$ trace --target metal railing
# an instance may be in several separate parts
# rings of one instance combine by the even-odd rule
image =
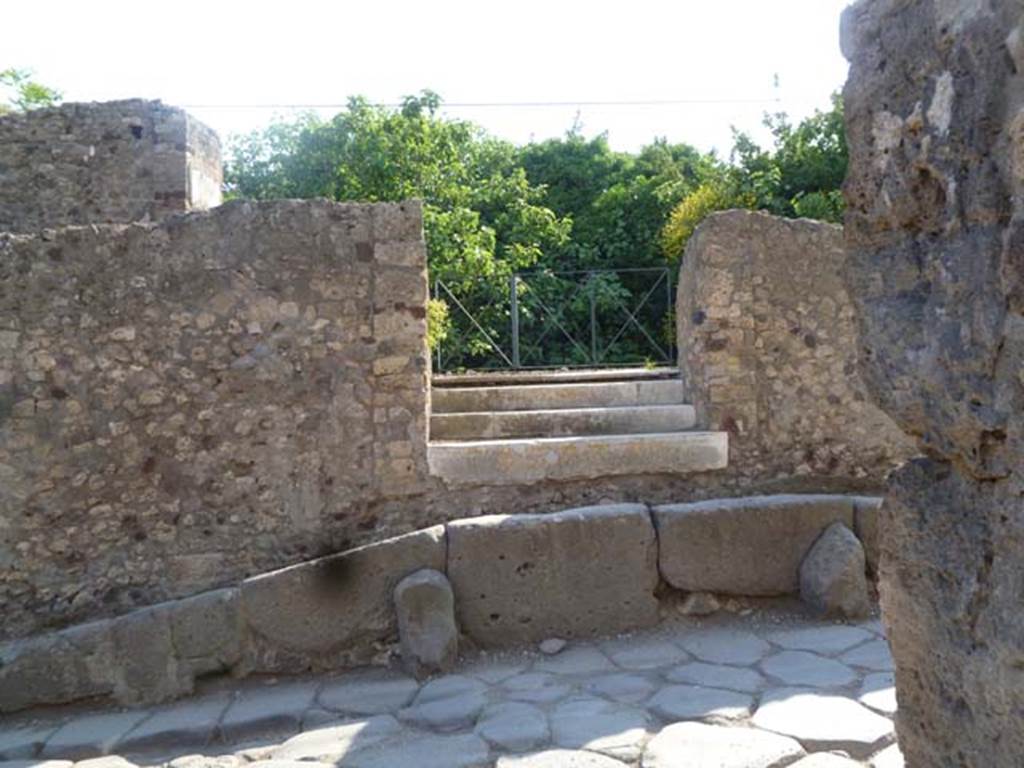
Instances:
[[[432,297],[449,305],[449,338],[435,349],[435,370],[440,372],[457,369],[583,367],[605,367],[642,364],[674,364],[672,271],[667,267],[562,271],[532,270],[510,274],[504,287],[494,280],[461,280],[455,285],[436,278]]]

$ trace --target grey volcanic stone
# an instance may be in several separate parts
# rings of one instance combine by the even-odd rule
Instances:
[[[849,698],[798,688],[780,688],[767,691],[762,698],[760,706],[751,721],[756,727],[793,737],[806,747],[815,751],[840,749],[848,752],[857,759],[864,759],[893,735],[893,724],[889,719],[882,717]]]
[[[806,650],[828,655],[842,652],[875,636],[868,630],[853,626],[838,625],[826,627],[817,626],[795,629],[773,631],[765,635],[766,639],[784,648],[792,650]]]
[[[115,672],[114,694],[121,703],[136,704],[166,701],[190,693],[193,689],[194,678],[189,665],[179,662],[172,637],[170,604],[166,603],[131,612],[114,620],[111,627]]]
[[[575,645],[552,657],[538,659],[534,665],[534,670],[570,675],[589,674],[604,671],[615,671],[615,665],[598,649],[588,645]]]
[[[900,703],[899,742],[909,766],[983,765],[987,768],[1016,768],[1024,751],[1024,615],[1019,608],[1023,569],[1020,497],[1024,488],[1024,407],[1021,371],[1024,366],[1024,281],[1021,153],[1023,140],[1020,106],[1024,98],[1021,11],[1017,1],[892,3],[874,0],[855,4],[844,15],[843,49],[852,66],[844,93],[850,165],[845,187],[848,258],[845,267],[861,334],[860,366],[872,397],[906,433],[916,437],[923,455],[893,473],[879,519],[881,601],[894,654]]]
[[[685,649],[701,660],[715,663],[747,666],[758,661],[771,650],[769,644],[752,633],[742,630],[712,628],[696,631],[683,637],[681,644]]]
[[[136,752],[154,750],[176,751],[185,748],[202,748],[213,740],[218,724],[230,701],[229,695],[225,693],[201,699],[190,699],[177,704],[157,709],[116,745],[119,752]]]
[[[346,676],[325,682],[318,695],[318,700],[326,708],[356,715],[367,715],[392,713],[407,705],[419,690],[419,684],[413,679],[406,677],[397,677],[376,673],[361,673]]]
[[[723,665],[709,664],[701,662],[693,662],[670,670],[665,676],[669,681],[679,683],[687,683],[715,688],[721,688],[744,692],[753,692],[759,690],[765,683],[765,679],[759,672],[749,669]]]
[[[678,663],[686,658],[687,654],[676,645],[668,641],[655,638],[626,637],[620,640],[609,641],[601,644],[602,651],[607,654],[614,663],[623,669],[634,670],[656,669]]]
[[[0,760],[12,761],[21,758],[28,758],[33,757],[45,742],[60,726],[60,721],[47,724],[34,724],[15,727],[8,727],[0,731]]]
[[[265,736],[269,734],[292,734],[300,729],[304,712],[312,706],[319,685],[316,681],[304,682],[287,682],[272,686],[248,687],[239,692],[221,719],[221,730],[225,740],[237,742],[254,735]]]
[[[389,740],[365,750],[361,750],[347,757],[345,764],[346,768],[404,768],[408,766],[418,768],[483,768],[490,764],[487,743],[473,734],[448,735],[444,736],[410,733],[402,737]],[[308,768],[308,764],[303,763],[302,768]]]
[[[486,685],[477,680],[457,675],[452,675],[431,681],[422,688],[410,707],[399,711],[398,715],[400,719],[420,726],[449,731],[471,726],[476,722],[478,715],[487,702]]]
[[[835,754],[821,752],[806,757],[792,764],[791,768],[859,768],[862,764],[851,759]]]
[[[540,642],[538,646],[539,650],[546,655],[552,655],[556,654],[565,648],[567,644],[566,640],[559,638],[549,638]]]
[[[498,760],[494,768],[623,768],[626,764],[607,756],[586,751],[557,749],[553,749],[521,756],[502,756]]]
[[[458,655],[458,631],[455,623],[454,608],[454,596],[450,585],[445,575],[433,569],[423,569],[407,576],[396,586],[394,594],[403,664],[419,678],[433,673],[449,671],[454,665]]]
[[[863,547],[851,530],[841,523],[836,523],[823,532],[806,556],[800,568],[800,592],[802,600],[818,613],[826,616],[848,618],[863,618],[871,612],[867,588],[865,557]]]
[[[649,742],[643,756],[642,768],[777,768],[804,754],[803,748],[791,738],[748,728],[718,726],[698,723],[677,723],[666,727]]]
[[[883,499],[878,497],[854,497],[854,530],[864,549],[866,562],[869,572],[877,578],[880,552],[878,521]]]
[[[761,669],[767,674],[776,678],[786,685],[834,688],[846,686],[856,680],[857,674],[853,669],[837,661],[804,651],[784,651],[767,658],[761,663]]]
[[[840,660],[849,665],[880,671],[891,671],[893,667],[893,661],[888,642],[884,639],[876,639],[848,651],[841,656]]]
[[[646,706],[657,715],[667,720],[736,720],[750,715],[753,703],[752,695],[740,692],[692,685],[671,685],[662,689],[650,699]]]
[[[664,578],[674,587],[685,590],[744,595],[776,595],[797,592],[800,564],[809,548],[827,526],[838,521],[851,526],[853,522],[853,503],[848,497],[816,495],[782,495],[716,500],[654,507],[653,512],[659,535],[659,567]]]
[[[130,711],[122,713],[98,714],[74,719],[55,732],[44,745],[40,756],[44,758],[59,758],[77,760],[101,756],[111,751],[118,742],[133,728],[149,715],[147,711]]]
[[[502,684],[506,697],[513,700],[541,703],[552,702],[561,699],[572,689],[565,679],[549,673],[541,672],[532,672],[518,675],[505,680]]]
[[[540,746],[548,742],[550,733],[547,717],[543,711],[529,704],[512,702],[496,704],[488,707],[481,713],[475,729],[476,734],[496,746],[508,751],[520,752]]]
[[[651,519],[646,506],[625,504],[585,508],[544,515],[492,516],[459,520],[448,524],[448,576],[455,592],[458,621],[463,631],[485,647],[540,641],[551,636],[583,637],[604,634],[653,625],[657,620],[657,601],[653,595],[658,582],[657,547]]]
[[[720,604],[715,595],[705,592],[693,592],[688,594],[679,608],[679,612],[685,615],[702,616],[710,615],[716,612],[720,609]]]
[[[397,634],[397,622],[392,605],[392,594],[399,581],[410,573],[425,568],[443,570],[445,557],[444,526],[434,527],[248,579],[241,584],[241,602],[244,615],[257,644],[252,663],[257,670],[304,671],[310,667],[331,668],[359,661],[369,661],[377,651],[375,644]]]
[[[648,717],[641,709],[592,698],[576,698],[561,703],[552,711],[550,718],[553,740],[558,747],[581,748],[629,761],[635,760],[641,754],[641,745],[647,734]]]
[[[171,634],[176,656],[197,676],[230,668],[240,660],[242,647],[242,625],[239,607],[239,591],[235,589],[223,589],[204,593],[168,604]]]
[[[884,672],[867,675],[864,679],[858,698],[862,704],[882,713],[892,715],[897,711],[897,701],[894,676],[892,673]]]
[[[586,683],[584,687],[588,692],[612,699],[619,702],[635,704],[648,698],[656,690],[656,685],[646,676],[627,673],[619,673],[598,677]]]
[[[362,720],[355,720],[306,731],[291,738],[269,753],[273,760],[313,761],[332,763],[339,763],[356,751],[367,748],[401,732],[402,727],[394,717],[387,715],[381,715]]]

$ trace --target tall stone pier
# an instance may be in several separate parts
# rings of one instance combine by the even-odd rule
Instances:
[[[1024,281],[1024,4],[1019,0],[862,0],[844,13],[841,43],[852,68],[845,92],[850,169],[846,185],[847,280],[856,306],[861,341],[860,362],[870,394],[904,431],[917,439],[921,455],[894,474],[881,524],[883,610],[896,660],[900,742],[909,767],[1019,768],[1024,762]]]

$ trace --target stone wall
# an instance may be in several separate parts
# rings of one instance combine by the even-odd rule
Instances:
[[[887,473],[911,453],[911,441],[868,399],[856,371],[856,345],[852,303],[839,275],[845,258],[841,228],[813,221],[784,219],[757,212],[735,210],[713,214],[699,226],[686,248],[679,279],[677,304],[679,361],[689,401],[698,408],[698,425],[730,432],[730,475],[738,485],[778,485],[789,489],[810,490],[841,487],[853,489],[880,487]]]
[[[61,228],[34,235],[0,234],[0,616],[0,636],[14,636],[192,593],[317,554],[340,550],[372,533],[404,497],[422,495],[426,481],[428,359],[425,343],[426,273],[419,204],[340,205],[325,202],[230,203],[210,212],[173,217],[162,223]]]
[[[131,100],[105,103],[77,103],[0,117],[0,231],[27,231],[74,224],[158,220],[167,214],[211,207],[221,204],[220,142],[216,134],[183,111],[152,101]]]
[[[868,0],[851,7],[843,17],[843,48],[852,65],[844,96],[851,162],[845,191],[847,202],[848,279],[856,304],[862,347],[861,363],[871,395],[907,434],[915,436],[926,455],[894,475],[880,523],[882,608],[896,663],[899,741],[908,766],[1002,768],[1021,765],[1024,743],[1024,615],[1020,608],[1024,571],[1024,155],[1024,6],[1017,0],[960,2]]]

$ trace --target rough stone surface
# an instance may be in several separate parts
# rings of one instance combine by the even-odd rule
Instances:
[[[455,593],[457,617],[462,631],[486,647],[538,641],[556,634],[572,637],[592,636],[652,625],[657,619],[657,602],[653,594],[658,581],[656,540],[648,509],[641,505],[612,505],[559,512],[551,515],[490,516],[456,521],[448,525],[448,575]]]
[[[41,752],[40,756],[45,758],[54,757],[77,760],[105,755],[133,728],[149,714],[144,711],[130,711],[122,713],[98,714],[70,721],[58,730],[48,739]]]
[[[278,685],[251,689],[231,702],[220,721],[220,730],[224,737],[231,741],[241,741],[260,732],[289,734],[297,732],[301,728],[302,715],[313,703],[318,684],[314,682],[291,682]]]
[[[678,723],[666,727],[650,741],[642,762],[643,768],[777,768],[804,754],[802,746],[791,738],[752,729],[734,728],[696,723]]]
[[[622,768],[625,764],[619,761],[603,755],[585,751],[573,750],[553,749],[521,756],[508,756],[500,758],[497,762],[495,768]]]
[[[855,4],[844,16],[844,52],[852,65],[844,95],[851,170],[846,183],[847,281],[855,298],[862,347],[861,368],[873,399],[909,434],[916,437],[924,455],[895,472],[879,519],[881,600],[894,655],[900,708],[899,741],[908,766],[1019,766],[1024,749],[1024,614],[1020,609],[1020,585],[1024,576],[1024,378],[1024,238],[1024,139],[1021,6],[1016,0],[973,2],[885,2],[874,0]]]
[[[426,487],[427,356],[424,319],[427,288],[420,210],[417,204],[344,205],[318,201],[239,202],[150,224],[72,227],[25,235],[0,235],[0,452],[0,589],[1,637],[13,637],[194,593],[346,546],[379,531],[417,527],[408,517],[397,526],[391,515]]]
[[[472,734],[441,736],[417,733],[398,739],[385,741],[379,745],[359,751],[347,758],[346,765],[352,768],[394,768],[407,765],[419,768],[482,768],[488,764],[488,748],[486,742]],[[300,768],[308,768],[304,762]]]
[[[863,547],[851,530],[841,523],[835,523],[825,530],[810,549],[800,566],[800,598],[813,609],[824,616],[844,618],[862,618],[867,616],[871,610],[866,577],[866,565]]]
[[[290,738],[270,753],[272,760],[316,761],[326,763],[338,763],[355,751],[369,747],[401,732],[401,726],[394,717],[384,715],[361,720],[356,720],[307,731]]]
[[[731,690],[727,690],[691,685],[672,685],[664,688],[652,697],[647,705],[654,713],[668,721],[701,719],[710,721],[739,719],[749,716],[752,709],[753,700],[751,695]]]
[[[0,231],[24,232],[70,225],[156,220],[175,213],[220,205],[222,180],[220,142],[216,134],[187,113],[156,101],[126,100],[104,103],[76,103],[0,116],[0,166],[5,170],[0,179]]]
[[[662,576],[673,586],[680,589],[743,595],[772,595],[794,593],[798,589],[800,564],[813,543],[827,526],[838,521],[852,526],[854,509],[848,496],[810,495],[761,496],[715,500],[653,507],[653,514],[659,537],[659,566]]]
[[[868,756],[893,735],[893,722],[860,705],[854,700],[838,695],[823,695],[808,689],[794,688],[780,688],[767,691],[751,721],[756,727],[793,737],[811,750],[843,750],[860,759]]]
[[[319,702],[327,708],[355,715],[372,715],[393,712],[407,705],[420,688],[414,679],[371,674],[369,675],[350,675],[325,683],[318,695]]]
[[[646,734],[648,717],[642,709],[601,700],[582,697],[568,700],[558,705],[550,715],[553,742],[559,747],[581,748],[629,761],[639,757]]]
[[[831,487],[880,487],[887,472],[908,455],[912,444],[876,406],[868,401],[856,370],[856,332],[851,298],[839,275],[845,258],[841,228],[815,221],[785,219],[758,212],[730,211],[709,215],[691,236],[681,263],[677,303],[677,329],[680,368],[688,401],[697,407],[697,420],[703,427],[729,431],[729,473],[748,483],[775,482],[787,490],[818,491]]]
[[[784,648],[792,650],[805,650],[828,654],[843,652],[868,640],[877,639],[870,631],[859,627],[842,625],[781,630],[770,633],[766,638],[771,642]]]
[[[422,677],[433,673],[449,671],[454,665],[458,651],[458,630],[455,623],[453,590],[444,574],[432,569],[423,569],[407,576],[399,582],[394,591],[394,598],[403,663],[415,676]]]
[[[475,729],[476,734],[494,745],[509,751],[522,752],[545,744],[550,739],[550,731],[545,712],[530,704],[512,702],[494,705],[487,708],[481,713]]]
[[[119,750],[132,753],[154,750],[170,751],[184,748],[201,749],[213,741],[220,720],[231,701],[226,693],[199,700],[190,700],[156,710],[147,718],[120,740],[117,746]]]
[[[670,682],[685,683],[744,692],[755,692],[765,685],[765,678],[757,671],[724,665],[709,664],[701,662],[693,662],[673,669],[665,675]]]
[[[857,673],[845,664],[806,651],[784,651],[767,658],[761,663],[761,668],[765,673],[787,685],[832,688],[842,688],[857,679]]]
[[[253,664],[260,669],[272,670],[289,669],[303,670],[311,666],[327,669],[372,659],[380,643],[397,638],[398,626],[391,598],[396,586],[406,575],[424,568],[439,570],[444,568],[445,546],[444,527],[435,527],[252,578],[241,584],[241,601],[247,624],[253,635]]]
[[[720,609],[720,604],[717,598],[713,594],[704,592],[694,592],[688,594],[679,608],[680,612],[685,615],[702,616],[711,615]]]

